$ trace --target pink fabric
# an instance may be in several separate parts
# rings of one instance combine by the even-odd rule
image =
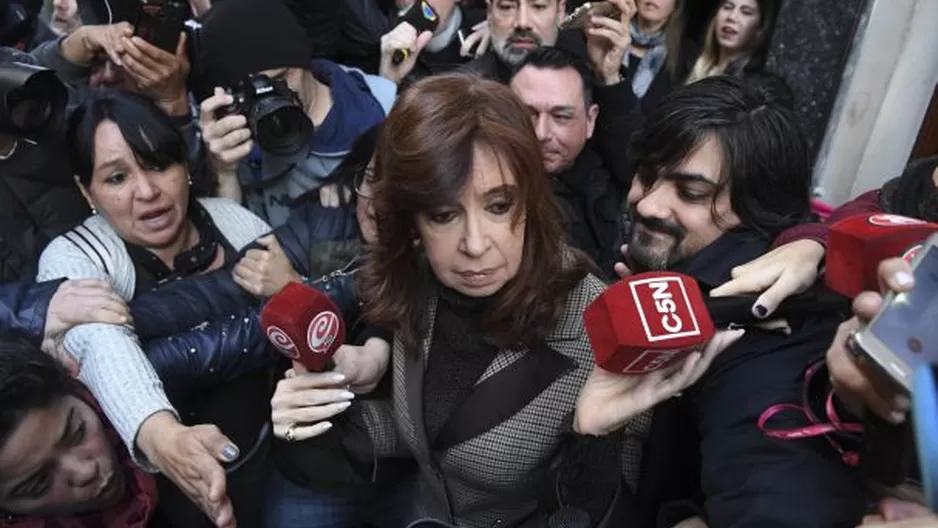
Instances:
[[[812,211],[823,221],[827,219],[834,211],[834,207],[828,204],[817,199],[811,199],[811,205]]]
[[[850,216],[882,212],[879,202],[879,195],[880,191],[876,189],[863,194],[851,201],[832,211],[822,222],[802,224],[793,227],[785,231],[777,237],[773,244],[774,249],[787,243],[802,239],[809,239],[814,240],[826,247],[828,232],[828,226]],[[816,202],[812,200],[812,208]]]

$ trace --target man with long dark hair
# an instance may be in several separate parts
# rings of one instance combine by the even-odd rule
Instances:
[[[863,496],[858,477],[823,440],[782,441],[764,436],[759,419],[770,406],[800,402],[805,366],[824,352],[841,318],[838,312],[789,316],[791,334],[749,327],[742,339],[716,357],[700,377],[678,393],[660,394],[643,466],[648,469],[638,487],[649,523],[656,519],[669,527],[687,518],[702,517],[711,526],[854,526],[863,514]],[[627,199],[634,223],[624,253],[631,271],[670,270],[695,277],[705,290],[727,281],[733,268],[767,251],[777,233],[809,218],[810,165],[807,149],[789,106],[786,87],[768,80],[713,77],[673,91],[647,119],[631,145],[638,168]],[[637,392],[653,383],[650,375],[633,378]]]

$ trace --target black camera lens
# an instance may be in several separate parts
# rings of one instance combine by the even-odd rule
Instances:
[[[290,155],[298,152],[309,144],[313,133],[313,125],[301,107],[291,100],[278,97],[266,97],[256,101],[251,110],[248,120],[251,130],[261,149],[276,155]]]
[[[52,71],[44,68],[17,63],[0,66],[0,126],[19,134],[36,135],[47,129],[63,116],[67,100],[67,91]]]
[[[22,89],[14,91],[7,96],[6,106],[9,113],[8,117],[13,126],[24,131],[35,131],[40,130],[48,124],[53,115],[54,111],[52,104],[45,94],[32,92]]]

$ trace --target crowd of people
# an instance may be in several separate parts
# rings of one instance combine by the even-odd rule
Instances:
[[[844,527],[912,519],[938,523],[917,496],[914,470],[899,488],[875,486],[850,455],[863,436],[835,431],[785,439],[767,435],[763,417],[769,408],[804,405],[805,394],[828,402],[828,421],[859,422],[872,413],[895,424],[906,422],[910,401],[860,364],[846,342],[879,308],[882,293],[913,288],[908,264],[897,258],[881,265],[882,290],[821,309],[775,316],[784,299],[822,288],[827,232],[836,220],[873,210],[938,222],[938,159],[921,160],[881,189],[867,192],[820,222],[811,207],[811,160],[785,80],[764,68],[778,6],[776,0],[720,0],[699,38],[686,32],[686,0],[608,0],[612,11],[567,0],[190,0],[174,47],[160,46],[140,27],[141,4],[138,0],[54,0],[46,21],[32,2],[7,2],[0,59],[0,527],[519,527]],[[711,297],[753,294],[752,323],[721,328],[710,341],[665,371],[626,375],[597,367],[583,313],[614,282],[649,270],[687,274]],[[318,289],[338,307],[348,332],[326,372],[311,372],[282,355],[268,340],[259,316],[268,300],[292,282]],[[408,21],[417,8],[433,23],[429,30]],[[788,426],[809,425],[793,412]]]

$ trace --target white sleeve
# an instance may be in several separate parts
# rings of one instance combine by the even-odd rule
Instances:
[[[79,378],[90,390],[140,466],[147,467],[146,459],[135,449],[136,437],[143,422],[153,414],[162,411],[175,412],[164,392],[161,381],[140,347],[137,337],[130,327],[94,323],[76,326],[65,334],[65,346],[80,365]],[[41,255],[37,280],[41,281],[64,277],[71,279],[97,278],[113,282],[112,277],[87,253],[63,235],[51,242]]]

